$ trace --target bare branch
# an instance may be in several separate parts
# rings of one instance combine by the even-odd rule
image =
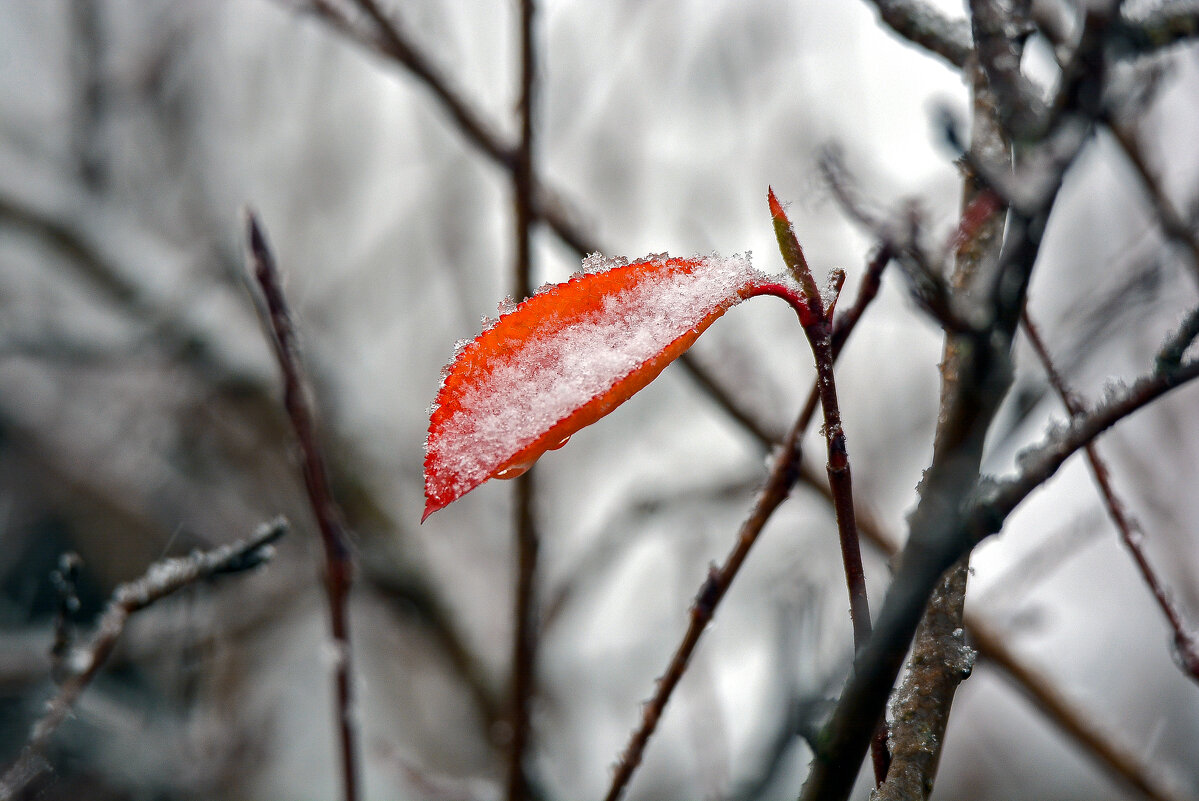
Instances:
[[[963,333],[977,329],[982,322],[971,318],[971,314],[955,296],[933,257],[926,253],[920,242],[922,225],[919,209],[915,205],[909,204],[902,224],[885,221],[869,210],[858,194],[838,152],[832,148],[825,148],[818,162],[822,178],[845,213],[893,253],[907,280],[914,301],[947,331]],[[964,212],[948,249],[956,251],[990,218],[1001,208],[998,197],[992,191],[980,194]]]
[[[928,798],[933,789],[948,722],[957,687],[970,673],[974,656],[962,639],[969,559],[967,552],[937,582],[915,634],[907,672],[894,697],[891,743],[893,754],[892,770],[875,795],[876,801],[921,800]],[[999,206],[996,194],[966,173],[962,191],[962,221],[950,242],[955,261],[951,283],[957,292],[978,284],[980,274],[999,259],[1004,240],[1005,216],[995,213]],[[934,439],[934,463],[956,450],[957,467],[978,474],[981,452],[969,437],[958,439],[956,413],[960,411],[962,394],[978,390],[970,385],[976,343],[971,336],[947,335],[941,365],[940,413]],[[989,152],[991,159],[1010,169],[1013,149],[998,116],[993,92],[980,67],[974,63],[969,72],[974,96],[971,150]],[[983,413],[994,412],[984,401],[974,407]]]
[[[1170,372],[1177,369],[1181,364],[1184,353],[1199,336],[1199,306],[1187,314],[1177,331],[1169,337],[1159,350],[1155,360],[1158,372]]]
[[[1107,127],[1137,174],[1154,210],[1163,232],[1167,237],[1187,250],[1192,276],[1199,279],[1199,238],[1193,228],[1183,219],[1165,193],[1160,181],[1150,167],[1134,131],[1109,116]]]
[[[74,649],[65,666],[69,671],[55,695],[47,704],[47,711],[35,724],[30,738],[16,761],[0,779],[0,801],[12,799],[35,778],[50,767],[42,756],[53,734],[69,715],[74,704],[99,673],[124,630],[129,617],[171,594],[194,583],[227,574],[249,570],[269,560],[273,554],[271,545],[287,532],[288,524],[283,518],[278,518],[260,527],[250,538],[206,551],[197,551],[186,557],[168,559],[152,564],[140,579],[117,586],[96,626],[95,634],[86,645]]]
[[[1109,515],[1173,632],[1174,640],[1184,669],[1191,678],[1199,682],[1199,645],[1194,634],[1187,630],[1181,614],[1171,599],[1162,580],[1149,562],[1143,547],[1144,534],[1138,522],[1129,515],[1115,493],[1107,466],[1100,457],[1095,442],[1088,442],[1083,446],[1088,463]],[[1024,329],[1055,390],[1072,419],[1082,417],[1085,413],[1083,405],[1074,395],[1056,368],[1045,344],[1029,312],[1025,309],[1022,315]]]
[[[817,376],[816,383],[824,418],[823,432],[826,440],[827,463],[826,470],[831,491],[850,603],[850,613],[855,653],[861,650],[870,637],[871,625],[869,605],[854,510],[851,473],[846,440],[841,418],[835,380],[831,314],[825,306],[789,220],[771,189],[769,197],[776,236],[786,264],[805,292],[807,304],[798,305],[799,316],[814,357]],[[879,732],[871,746],[876,783],[881,784],[886,777],[888,761],[884,723],[880,723]],[[830,306],[835,303],[835,297],[830,299]]]
[[[511,694],[511,738],[509,744],[506,801],[524,801],[529,792],[527,753],[531,737],[531,708],[536,685],[536,656],[538,637],[537,566],[540,541],[535,516],[535,471],[529,471],[516,479],[514,508],[515,548],[517,556],[513,636]],[[520,138],[511,171],[514,208],[514,249],[513,280],[515,297],[527,297],[533,294],[532,267],[532,228],[534,220],[535,185],[534,152],[534,114],[537,96],[537,50],[534,39],[535,0],[521,0],[519,7],[519,40],[520,66],[518,103]],[[359,1],[373,7],[372,0]]]
[[[1030,0],[1013,0],[1007,3],[994,0],[970,0],[971,21],[978,62],[986,75],[990,91],[994,93],[996,109],[1000,123],[1011,139],[1030,139],[1039,138],[1048,121],[1039,93],[1021,71],[1021,59],[1025,41],[1034,29],[1029,12]]]
[[[975,543],[996,531],[1006,517],[1031,492],[1050,478],[1072,454],[1082,449],[1110,427],[1171,391],[1199,377],[1199,359],[1195,359],[1167,372],[1160,371],[1144,376],[1082,417],[1075,418],[1063,432],[1051,435],[1040,445],[1027,449],[1021,455],[1022,470],[1020,474],[998,482],[984,491],[973,505],[968,522]]]
[[[849,795],[876,722],[883,710],[931,594],[944,573],[981,539],[972,529],[993,533],[1031,486],[1000,514],[981,524],[969,518],[962,503],[976,487],[983,447],[990,425],[1011,384],[1011,344],[1051,210],[1066,171],[1087,140],[1101,109],[1107,16],[1099,13],[1088,15],[1078,49],[1066,69],[1053,126],[1036,149],[1036,162],[1044,166],[1034,205],[1010,210],[1007,236],[992,269],[980,269],[965,290],[987,304],[988,328],[955,335],[947,346],[955,350],[956,389],[943,398],[932,462],[925,472],[916,509],[909,518],[910,534],[898,569],[876,622],[875,633],[861,655],[821,740],[801,798],[810,801],[840,801]],[[1056,468],[1056,464],[1039,480],[1044,481]],[[995,80],[988,70],[988,86]]]
[[[978,615],[968,612],[965,618],[970,641],[982,659],[1000,670],[1006,679],[1027,696],[1035,709],[1078,745],[1107,772],[1147,798],[1156,801],[1183,801],[1187,798],[1163,783],[1159,769],[1150,769],[1143,765],[1134,751],[1113,741],[1108,734],[1111,728],[1091,719],[1088,714],[1075,706],[1049,676],[1029,665],[1011,650],[1003,634]]]
[[[253,212],[246,211],[250,268],[261,289],[269,336],[283,375],[285,407],[300,449],[302,474],[309,501],[320,532],[324,553],[324,586],[330,617],[331,637],[336,656],[334,671],[335,697],[335,727],[339,739],[343,801],[357,801],[359,773],[353,707],[352,655],[348,619],[348,599],[353,569],[349,542],[341,520],[341,515],[329,487],[325,463],[316,428],[316,422],[290,311],[282,291],[273,255]]]

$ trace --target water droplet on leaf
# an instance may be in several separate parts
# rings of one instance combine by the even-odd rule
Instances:
[[[532,466],[534,462],[530,462],[513,465],[502,470],[495,474],[495,478],[504,480],[517,478],[527,472]]]

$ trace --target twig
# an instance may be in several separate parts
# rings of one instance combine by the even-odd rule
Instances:
[[[1187,224],[1166,195],[1159,179],[1155,176],[1133,131],[1113,119],[1110,114],[1106,125],[1137,174],[1155,212],[1163,233],[1170,239],[1187,249],[1192,276],[1199,277],[1199,238],[1191,226]]]
[[[1125,546],[1132,556],[1143,579],[1151,591],[1173,633],[1182,668],[1194,680],[1199,681],[1199,645],[1194,634],[1187,629],[1180,611],[1169,596],[1163,582],[1149,562],[1143,546],[1144,533],[1137,521],[1131,517],[1115,494],[1109,471],[1101,458],[1094,442],[1087,442],[1084,446],[1085,455],[1109,516],[1116,527]],[[1073,420],[1085,415],[1085,410],[1056,368],[1045,344],[1029,312],[1026,308],[1022,314],[1022,323],[1026,334],[1045,370],[1052,385]]]
[[[69,673],[47,705],[47,712],[34,724],[30,738],[17,759],[0,780],[0,801],[12,799],[36,777],[49,768],[42,755],[53,734],[69,715],[76,701],[97,675],[112,652],[130,616],[171,594],[198,581],[254,568],[270,559],[273,553],[270,546],[287,532],[288,524],[283,518],[278,518],[260,527],[250,538],[207,551],[197,551],[186,557],[167,559],[152,564],[141,578],[117,586],[96,626],[95,633],[87,645],[74,649],[69,659]]]
[[[605,801],[618,801],[641,761],[644,750],[703,633],[766,523],[775,510],[785,499],[801,474],[802,466],[802,437],[814,414],[820,397],[818,386],[814,385],[803,408],[797,417],[775,458],[765,484],[759,493],[750,515],[742,525],[733,548],[720,566],[711,568],[691,607],[688,628],[656,686],[654,696],[643,706],[642,719],[618,760]],[[873,257],[862,281],[853,307],[839,316],[831,337],[834,360],[865,310],[877,294],[880,274],[891,259],[890,251],[884,248]]]
[[[823,432],[826,440],[828,481],[831,491],[849,597],[855,654],[859,653],[871,636],[871,621],[853,501],[851,473],[835,382],[831,316],[818,290],[790,221],[771,189],[769,203],[777,240],[785,262],[805,293],[807,305],[797,307],[801,323],[812,350],[817,372],[816,384],[824,417]],[[884,726],[880,726],[879,734],[871,745],[876,783],[882,783],[886,776],[888,762]],[[830,308],[837,298],[833,295],[828,301]]]
[[[534,514],[535,484],[534,470],[516,478],[514,520],[517,560],[513,631],[510,739],[508,752],[507,801],[525,801],[530,789],[526,763],[532,731],[531,709],[536,682],[536,656],[538,635],[537,570],[539,535]],[[513,268],[515,297],[522,298],[532,295],[532,236],[534,193],[534,114],[537,92],[534,28],[535,0],[521,0],[519,11],[520,84],[518,104],[520,139],[511,172],[514,204],[514,263]]]
[[[986,488],[971,507],[967,522],[974,544],[996,532],[1006,516],[1036,488],[1049,479],[1067,459],[1112,426],[1173,390],[1199,377],[1199,359],[1194,359],[1169,372],[1158,371],[1140,378],[1122,392],[1117,393],[1082,417],[1075,419],[1063,433],[1049,436],[1042,444],[1026,450],[1020,455],[1024,469],[1015,476],[999,481]]]
[[[818,169],[838,204],[851,219],[894,252],[916,303],[948,331],[958,333],[970,332],[978,326],[954,295],[935,262],[923,249],[920,242],[920,217],[918,208],[909,203],[903,226],[886,222],[870,211],[859,197],[836,149],[829,146],[823,150],[818,160]],[[967,206],[949,243],[949,250],[956,252],[965,243],[971,240],[977,231],[1000,208],[1000,198],[992,192],[983,191]]]
[[[1159,350],[1155,360],[1158,372],[1169,372],[1175,370],[1180,366],[1182,358],[1185,352],[1199,335],[1199,307],[1196,307],[1185,317],[1177,332],[1169,337]]]
[[[254,213],[248,210],[246,214],[250,269],[262,292],[269,335],[283,376],[284,404],[299,446],[303,478],[309,501],[320,532],[324,555],[324,586],[330,618],[331,638],[334,651],[335,726],[338,733],[343,801],[355,801],[358,797],[358,759],[353,704],[352,659],[348,615],[348,597],[352,579],[352,560],[349,544],[336,503],[329,488],[325,464],[317,433],[315,416],[310,402],[295,330],[287,303],[282,291],[274,258]]]
[[[879,12],[880,18],[891,30],[904,39],[943,59],[952,66],[962,69],[972,54],[973,46],[969,24],[963,19],[952,19],[941,13],[938,9],[922,0],[868,0]]]

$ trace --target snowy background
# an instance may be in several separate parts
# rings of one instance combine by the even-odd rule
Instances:
[[[335,483],[361,552],[353,615],[368,798],[498,798],[504,767],[494,706],[506,683],[512,584],[511,485],[493,481],[420,525],[426,411],[456,340],[473,336],[511,288],[511,205],[507,175],[467,141],[420,81],[286,0],[0,0],[0,760],[15,755],[50,688],[44,654],[54,602],[46,577],[63,549],[82,554],[89,609],[156,558],[239,537],[280,511],[295,523],[276,563],[256,575],[191,592],[144,615],[55,743],[55,773],[38,798],[333,798],[336,772],[317,542],[292,460],[275,367],[244,285],[241,208],[258,210],[288,280],[332,458]],[[768,184],[785,200],[814,270],[844,267],[852,294],[873,243],[846,221],[816,171],[818,149],[835,143],[863,191],[881,211],[916,197],[937,237],[953,229],[961,182],[933,121],[941,108],[967,119],[966,90],[951,68],[897,41],[862,2],[552,2],[541,4],[537,169],[581,228],[609,255],[751,253],[759,270],[782,271],[764,198]],[[686,624],[686,610],[711,561],[723,559],[765,473],[765,450],[677,367],[537,467],[543,618],[534,764],[552,799],[600,797],[613,762]],[[768,525],[664,719],[629,798],[794,798],[810,754],[793,732],[793,707],[836,695],[848,666],[850,630],[832,512],[820,495],[801,487]],[[1167,631],[1102,510],[1083,463],[1074,461],[977,553],[971,605],[1101,729],[1184,797],[1199,795],[1199,690],[1173,666]],[[1070,175],[1031,289],[1031,307],[1064,372],[1086,398],[1146,370],[1160,341],[1196,297],[1185,255],[1163,247],[1137,180],[1110,140],[1098,136]],[[841,359],[838,380],[858,499],[897,540],[931,452],[941,337],[892,273]],[[1129,794],[984,661],[958,695],[936,797],[1121,799]],[[1119,490],[1150,536],[1150,553],[1192,621],[1199,621],[1196,391],[1185,388],[1101,441]],[[695,358],[770,432],[785,432],[813,378],[810,354],[790,310],[762,298],[730,311],[694,347]],[[507,140],[515,135],[514,3],[418,1],[386,4],[459,92]],[[1192,45],[1155,59],[1162,90],[1139,122],[1147,150],[1179,208],[1199,197],[1199,60]],[[1001,416],[986,469],[1001,473],[1062,412],[1022,342],[1015,400]],[[534,283],[565,280],[580,258],[549,231],[538,229]],[[884,556],[866,553],[876,609],[889,574]]]

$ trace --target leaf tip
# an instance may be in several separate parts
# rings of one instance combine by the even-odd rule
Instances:
[[[768,200],[771,216],[775,219],[789,222],[784,209],[774,192],[772,186],[768,186]]]

